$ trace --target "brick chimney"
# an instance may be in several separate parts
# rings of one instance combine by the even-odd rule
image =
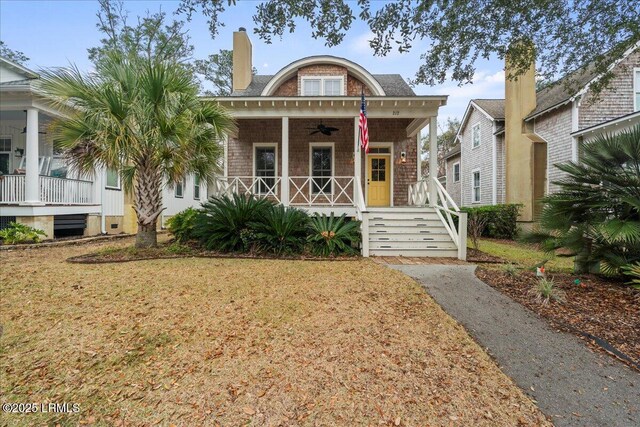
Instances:
[[[543,196],[546,185],[546,144],[533,131],[530,125],[523,120],[536,108],[535,64],[531,63],[527,71],[515,78],[510,79],[508,75],[515,75],[515,66],[511,64],[507,55],[505,63],[505,166],[506,202],[522,204],[519,221],[524,222],[534,221],[538,210],[536,200]]]
[[[245,28],[240,27],[239,30],[233,33],[233,69],[232,80],[233,91],[244,90],[248,87],[252,80],[252,46]]]

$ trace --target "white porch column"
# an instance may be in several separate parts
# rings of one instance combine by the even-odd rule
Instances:
[[[282,117],[282,160],[281,183],[281,201],[283,205],[288,206],[289,204],[289,117]]]
[[[421,180],[422,170],[422,163],[421,165],[422,159],[422,146],[421,142],[422,134],[422,129],[419,129],[416,135],[417,143],[417,174],[416,181],[420,181]]]
[[[38,205],[42,204],[40,200],[39,171],[39,164],[38,115],[38,110],[34,108],[28,108],[27,113],[26,140],[26,148],[25,197],[24,204],[29,205]]]
[[[362,166],[361,161],[361,155],[359,143],[359,117],[354,117],[354,154],[353,152],[354,159],[354,176],[361,178],[361,170]],[[363,193],[364,195],[364,189],[362,189]]]
[[[437,180],[438,176],[437,142],[437,116],[431,116],[429,124],[429,141],[430,145],[429,158],[429,175],[432,181],[428,183],[430,203],[432,205],[436,205],[437,195],[437,191],[434,180]]]

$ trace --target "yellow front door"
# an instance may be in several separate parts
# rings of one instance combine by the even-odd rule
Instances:
[[[368,174],[367,178],[368,192],[368,206],[390,206],[390,155],[370,155],[368,158]]]

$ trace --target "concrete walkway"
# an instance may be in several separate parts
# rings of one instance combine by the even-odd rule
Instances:
[[[453,317],[462,324],[487,352],[492,355],[504,372],[509,376],[532,398],[536,401],[540,409],[551,418],[556,426],[605,426],[640,427],[640,374],[608,356],[591,351],[576,336],[552,330],[544,320],[524,307],[477,279],[472,265],[393,265],[388,267],[401,271],[422,283],[430,295]]]

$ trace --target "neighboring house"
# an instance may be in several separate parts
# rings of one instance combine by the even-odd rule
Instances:
[[[61,153],[55,149],[47,127],[54,118],[62,116],[60,112],[53,109],[34,91],[34,82],[39,78],[37,73],[0,56],[0,228],[6,227],[9,222],[16,221],[44,230],[48,238],[71,235],[95,235],[103,233],[135,233],[137,225],[130,196],[123,191],[119,175],[108,170],[99,170],[91,177],[79,176],[68,168]],[[183,184],[173,188],[164,187],[163,191],[164,211],[161,223],[168,217],[189,206],[196,206],[206,199],[206,183],[197,185],[190,176]]]
[[[425,206],[429,191],[433,202],[447,196],[438,197],[438,187],[419,180],[421,151],[418,134],[427,125],[436,127],[438,108],[446,104],[447,96],[417,96],[399,74],[373,74],[352,61],[334,56],[310,56],[294,61],[273,75],[252,75],[252,44],[243,28],[233,34],[233,93],[230,97],[210,99],[229,109],[237,120],[238,130],[225,144],[224,174],[209,187],[209,195],[237,193],[267,197],[278,203],[301,208],[313,213],[342,214],[363,219],[363,253],[385,255],[464,256],[455,227],[449,231],[448,213]],[[367,155],[359,147],[359,117],[362,91],[366,97],[370,151]],[[436,134],[429,140],[435,153]]]
[[[505,99],[485,100],[472,100],[466,110],[458,136],[462,148],[459,160],[452,156],[447,159],[447,187],[449,191],[449,171],[458,160],[461,164],[461,176],[462,206],[504,203],[520,203],[524,205],[520,220],[525,223],[534,221],[540,209],[538,199],[557,190],[558,186],[552,183],[563,178],[565,174],[553,165],[569,161],[579,161],[578,149],[580,142],[605,133],[614,133],[640,123],[640,50],[638,44],[610,65],[617,76],[596,100],[588,87],[599,78],[591,66],[584,67],[555,83],[536,92],[533,67],[518,79],[506,81]]]
[[[445,174],[445,187],[447,191],[458,206],[465,206],[462,204],[461,175],[461,143],[456,143],[452,149],[447,152],[444,157],[446,165]]]

